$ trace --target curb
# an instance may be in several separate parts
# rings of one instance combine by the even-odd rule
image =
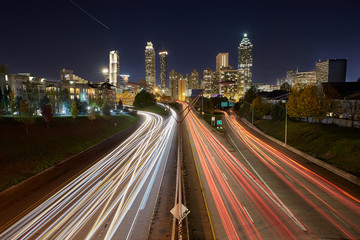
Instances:
[[[263,136],[283,147],[302,157],[311,162],[319,166],[324,168],[333,173],[359,186],[360,186],[360,178],[352,174],[346,172],[323,161],[314,157],[295,148],[282,142],[275,138],[268,135],[253,125],[245,119],[241,118],[242,122],[246,124],[249,127],[259,133]]]

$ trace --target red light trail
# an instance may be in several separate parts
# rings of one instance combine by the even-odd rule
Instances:
[[[227,148],[192,111],[186,121],[194,154],[199,167],[201,181],[205,183],[204,191],[206,200],[215,204],[209,206],[210,216],[215,225],[221,224],[223,227],[215,226],[215,234],[217,238],[238,239],[293,239],[319,237],[318,229],[313,227],[306,214],[301,214],[301,206],[293,206],[287,199],[288,195],[295,196],[297,201],[301,201],[307,209],[311,209],[315,219],[319,219],[329,225],[331,230],[336,230],[336,235],[351,239],[359,238],[360,229],[356,222],[360,222],[360,213],[359,200],[352,196],[263,141],[257,138],[243,128],[236,120],[234,115],[225,114],[225,119],[231,131],[243,145],[243,151],[252,155],[247,157],[238,149],[240,156]],[[247,158],[255,159],[267,168],[267,175],[261,176],[257,170],[258,166],[253,166]],[[286,186],[286,190],[278,189],[266,181],[269,172],[277,181]],[[343,212],[338,206],[349,208],[347,212]],[[335,203],[327,202],[330,197]],[[282,196],[286,192],[286,197]]]

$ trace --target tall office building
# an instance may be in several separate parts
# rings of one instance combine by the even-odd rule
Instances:
[[[152,42],[147,42],[147,45],[145,49],[145,75],[146,87],[148,90],[152,90],[155,86],[156,88],[156,82],[155,59],[155,51]]]
[[[114,50],[111,50],[109,56],[109,83],[116,87],[118,87],[120,76],[119,58],[119,54],[118,51]]]
[[[319,82],[344,82],[346,81],[346,77],[347,59],[328,59],[328,60],[316,62],[316,81]]]
[[[220,69],[224,67],[228,67],[229,65],[229,53],[219,53],[216,57],[216,72],[220,72]]]
[[[177,85],[178,79],[178,73],[173,69],[169,74],[169,85],[171,96],[173,99],[177,99],[178,93],[178,83]]]
[[[245,89],[244,75],[244,71],[242,70],[235,70],[233,67],[229,66],[230,67],[223,68],[221,69],[220,74],[219,90],[219,94],[226,97],[230,100],[235,101],[239,101],[239,99],[244,97]]]
[[[181,77],[178,80],[178,100],[180,101],[184,101],[186,100],[185,96],[186,84],[186,80]]]
[[[199,71],[198,73],[196,69],[194,69],[191,73],[189,77],[190,78],[189,81],[189,86],[190,88],[188,89],[198,89],[199,87]]]
[[[243,38],[238,48],[238,69],[240,70],[244,70],[245,78],[245,85],[249,86],[252,82],[252,74],[253,56],[252,51],[253,53],[253,46],[249,39],[247,38],[247,34],[245,33]]]
[[[191,81],[190,78],[190,74],[186,73],[185,75],[186,87],[187,90],[192,88],[191,87],[190,84],[191,86],[190,81]]]
[[[167,87],[168,75],[167,58],[168,53],[167,51],[163,51],[159,53],[160,57],[160,76],[161,90],[164,91],[165,91]]]
[[[203,78],[201,84],[201,88],[205,91],[203,92],[204,96],[205,97],[210,98],[212,93],[212,82],[213,70],[212,70],[209,68],[208,68],[203,71]]]

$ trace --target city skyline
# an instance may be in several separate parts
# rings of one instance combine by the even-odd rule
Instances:
[[[99,82],[103,79],[101,70],[108,65],[108,52],[115,49],[119,51],[121,70],[122,74],[130,74],[130,82],[137,82],[144,77],[144,62],[143,47],[147,41],[153,42],[155,50],[164,46],[172,54],[168,56],[168,69],[184,74],[196,69],[201,73],[208,67],[215,71],[215,56],[221,52],[229,52],[229,65],[237,67],[237,49],[245,32],[248,36],[255,47],[253,54],[253,82],[259,82],[275,84],[277,78],[284,77],[287,70],[296,70],[305,71],[314,70],[314,63],[320,59],[348,59],[346,81],[356,81],[360,76],[360,71],[357,67],[360,63],[359,50],[360,34],[356,32],[355,9],[351,4],[335,5],[335,1],[321,1],[316,3],[304,2],[300,5],[293,5],[289,3],[229,3],[233,8],[217,5],[213,7],[206,6],[204,11],[200,11],[203,3],[196,3],[190,11],[200,13],[196,16],[181,18],[174,17],[188,7],[189,3],[179,6],[170,13],[171,4],[164,6],[158,3],[136,7],[130,3],[123,5],[119,4],[111,5],[92,2],[92,1],[74,1],[106,26],[106,28],[80,10],[70,2],[40,3],[29,3],[22,1],[2,3],[6,12],[0,17],[5,24],[3,32],[6,37],[1,41],[4,48],[0,57],[0,63],[8,64],[10,73],[31,72],[40,77],[57,80],[59,70],[63,68],[73,69],[78,75],[90,81]],[[234,15],[236,7],[241,5],[248,7],[248,12]],[[160,82],[160,72],[157,66],[156,77],[158,85]],[[114,15],[116,9],[121,10],[121,19]],[[216,27],[220,27],[222,34],[214,34]],[[69,19],[64,17],[64,12],[75,17]],[[139,25],[143,21],[148,21],[144,26]],[[213,19],[215,12],[217,17],[218,21]],[[216,9],[226,9],[225,13]],[[17,17],[12,14],[16,9]],[[159,66],[158,59],[155,65]],[[160,12],[165,14],[160,16]]]

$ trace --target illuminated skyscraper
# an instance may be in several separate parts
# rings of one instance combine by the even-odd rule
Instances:
[[[146,87],[148,90],[152,90],[155,86],[156,88],[156,82],[155,59],[155,51],[152,42],[147,42],[147,45],[145,51],[145,75]]]
[[[189,78],[190,84],[190,89],[198,89],[199,87],[199,71],[198,73],[196,69],[194,69],[193,72],[192,71]]]
[[[204,89],[204,93],[203,91],[204,97],[210,98],[212,93],[212,84],[213,70],[212,70],[209,68],[208,68],[203,71],[203,78],[201,84],[201,88]]]
[[[252,74],[253,56],[252,52],[253,50],[253,46],[249,39],[247,38],[247,34],[245,33],[243,38],[238,48],[238,69],[240,70],[244,70],[245,78],[245,85],[248,86],[253,83],[252,82]]]
[[[229,63],[229,53],[219,53],[216,57],[216,72],[220,72],[220,69],[223,67],[228,67]]]
[[[168,52],[167,51],[163,51],[159,53],[160,57],[160,76],[161,90],[165,91],[166,87],[167,89],[168,73],[167,62],[167,58]]]
[[[181,101],[185,101],[186,97],[185,99],[186,82],[186,80],[180,77],[178,80],[178,100]]]
[[[117,87],[118,81],[119,77],[120,79],[119,61],[119,55],[118,51],[114,50],[111,50],[109,56],[109,83],[116,87]]]

